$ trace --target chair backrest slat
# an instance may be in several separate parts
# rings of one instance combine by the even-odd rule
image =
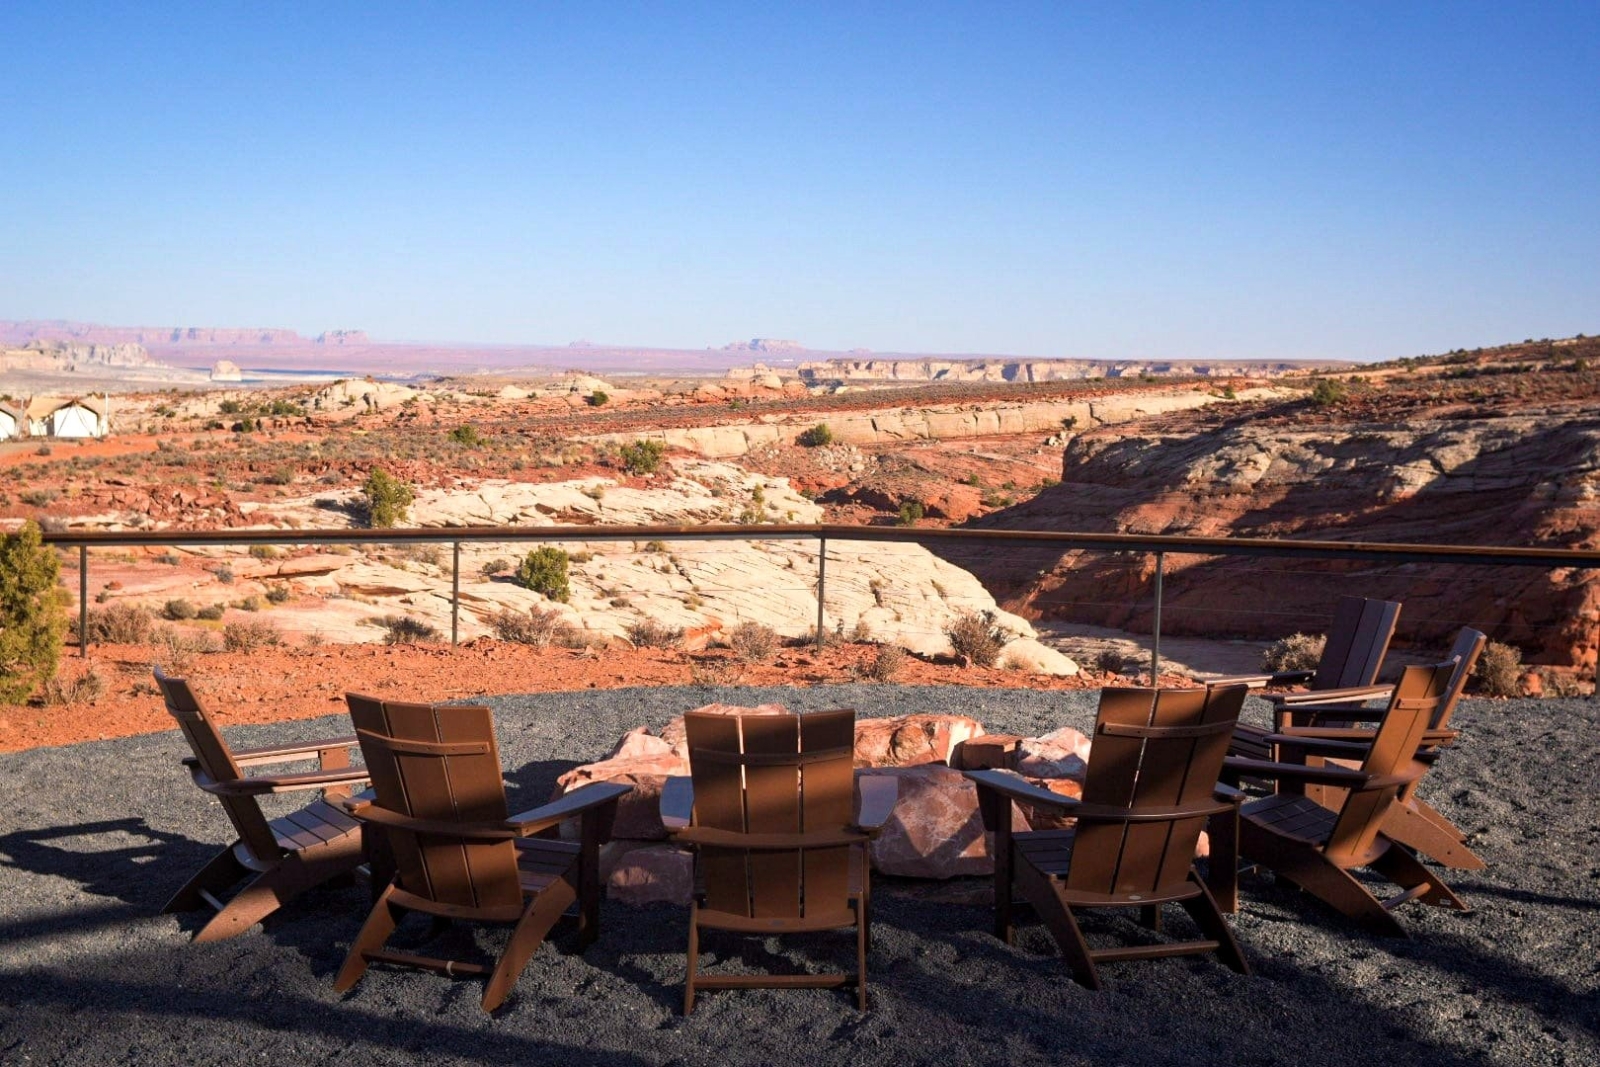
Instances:
[[[834,833],[851,824],[853,816],[853,709],[803,714],[735,716],[692,712],[684,717],[695,796],[694,822],[697,826],[741,833]],[[810,909],[838,912],[849,893],[849,851],[841,846],[790,851],[753,850],[703,845],[699,850],[707,908],[750,917],[790,919],[805,917]]]
[[[221,783],[238,781],[245,777],[219,730],[194,693],[186,680],[169,676],[156,667],[154,675],[168,711],[176,721],[201,771],[212,780]],[[218,796],[219,801],[245,847],[259,862],[275,861],[283,852],[255,796]]]
[[[491,710],[480,706],[433,705],[386,701],[349,693],[347,699],[379,806],[411,818],[460,823],[503,823],[508,814]],[[439,903],[479,908],[518,906],[522,899],[514,845],[506,841],[472,841],[447,835],[390,828],[385,829],[395,857],[399,883],[403,889]]]
[[[1391,697],[1389,707],[1374,734],[1360,770],[1374,776],[1392,776],[1410,767],[1422,738],[1446,696],[1446,689],[1457,664],[1454,660],[1431,666],[1407,666]],[[1385,813],[1402,786],[1398,784],[1379,789],[1353,790],[1347,794],[1324,850],[1334,860],[1365,855],[1372,847]]]
[[[1374,684],[1398,621],[1401,605],[1395,602],[1348,596],[1339,599],[1318,667],[1308,687],[1313,690],[1367,686]]]
[[[1103,689],[1083,794],[1083,803],[1125,808],[1130,815],[1157,809],[1204,809],[1210,805],[1226,751],[1247,689],[1243,684],[1191,690]],[[1152,821],[1079,820],[1067,882],[1070,889],[1105,894],[1158,894],[1176,887],[1186,879],[1206,815],[1179,815]]]
[[[1430,725],[1431,729],[1446,729],[1478,659],[1487,642],[1486,635],[1474,629],[1465,627],[1460,630],[1448,655],[1456,664],[1446,688],[1445,697],[1436,712]]]

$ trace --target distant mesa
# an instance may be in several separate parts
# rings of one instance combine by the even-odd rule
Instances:
[[[210,373],[210,380],[216,382],[237,382],[242,381],[242,372],[240,367],[232,361],[226,360],[219,360],[212,367]]]
[[[723,346],[723,351],[747,351],[751,352],[787,354],[807,351],[806,346],[800,342],[791,340],[760,338],[754,338],[747,341],[736,341]]]
[[[366,331],[340,329],[326,331],[316,337],[315,343],[321,345],[367,345],[372,342]]]
[[[569,342],[567,348],[592,348],[599,347],[594,341],[580,339]]]

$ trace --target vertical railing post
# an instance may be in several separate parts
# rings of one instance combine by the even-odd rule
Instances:
[[[459,624],[459,577],[461,544],[458,540],[453,542],[452,567],[451,620],[451,637],[452,645],[458,644]]]
[[[819,537],[817,600],[817,614],[815,630],[815,643],[818,650],[823,648],[825,639],[824,620],[825,586],[826,537]]]
[[[79,554],[79,632],[80,658],[87,658],[89,642],[87,596],[88,583],[87,578],[87,544],[81,544]]]
[[[1151,670],[1150,676],[1152,689],[1159,686],[1158,680],[1160,665],[1160,640],[1162,619],[1164,552],[1155,552],[1156,566],[1154,580],[1155,602],[1154,607],[1152,635]]]

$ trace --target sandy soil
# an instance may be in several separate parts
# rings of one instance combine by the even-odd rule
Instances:
[[[870,669],[878,650],[874,644],[841,643],[818,651],[809,646],[782,649],[767,663],[746,663],[721,650],[690,654],[646,649],[574,650],[526,646],[482,639],[453,648],[447,645],[334,645],[264,649],[248,653],[206,652],[185,663],[164,663],[164,669],[188,677],[222,724],[262,724],[314,718],[341,709],[348,690],[417,701],[439,701],[501,694],[695,684],[808,686],[852,681]],[[85,661],[70,646],[59,676],[68,686],[88,672],[99,678],[102,692],[95,700],[47,706],[0,706],[0,752],[161,731],[172,726],[150,677],[156,650],[140,645],[94,645]],[[1065,679],[907,657],[892,680],[898,684],[970,686],[988,689],[1080,689],[1103,686],[1111,676],[1090,671]],[[1172,675],[1166,684],[1184,684],[1181,676]]]

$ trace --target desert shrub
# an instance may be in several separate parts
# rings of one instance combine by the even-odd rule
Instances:
[[[252,652],[264,647],[276,646],[282,643],[282,634],[273,624],[264,620],[249,620],[229,623],[223,629],[223,648],[230,652]]]
[[[502,558],[497,558],[482,565],[481,574],[485,577],[493,577],[503,574],[512,569],[512,565],[509,561]]]
[[[438,567],[443,565],[443,551],[441,546],[436,544],[421,543],[403,545],[399,550],[398,554],[404,560]]]
[[[190,673],[195,656],[216,651],[214,640],[205,632],[191,633],[170,626],[156,628],[150,642],[156,651],[155,661],[166,673],[184,677]]]
[[[279,467],[262,476],[261,481],[267,484],[281,486],[291,485],[294,481],[294,471],[287,467]]]
[[[907,657],[905,650],[901,646],[890,644],[878,645],[875,656],[867,663],[861,673],[866,678],[879,682],[889,682],[898,674],[905,664]]]
[[[594,407],[599,407],[605,405],[610,399],[609,394],[601,390],[596,390],[585,398],[588,405]]]
[[[834,439],[831,429],[826,423],[819,423],[797,435],[797,443],[803,447],[811,448],[826,446],[832,443]]]
[[[1263,651],[1262,669],[1272,673],[1310,670],[1314,670],[1318,667],[1326,642],[1325,635],[1310,635],[1297,632],[1275,642]]]
[[[46,705],[61,705],[94,702],[104,693],[104,681],[91,665],[81,674],[71,678],[53,677],[45,681],[40,690],[41,698]]]
[[[1100,651],[1097,655],[1095,661],[1095,666],[1098,671],[1111,674],[1122,674],[1127,665],[1126,655],[1118,649],[1108,648]]]
[[[265,596],[268,601],[275,605],[284,603],[291,599],[292,593],[287,584],[278,583],[270,586],[267,590]]]
[[[638,648],[675,648],[681,643],[683,636],[683,629],[669,626],[653,619],[641,619],[628,625],[627,634],[630,641]]]
[[[248,551],[251,557],[262,560],[276,558],[282,554],[280,550],[274,546],[265,544],[257,544],[250,547]]]
[[[66,594],[58,586],[59,560],[55,552],[42,545],[40,525],[29,520],[15,534],[0,534],[0,703],[20,703],[56,674],[66,627],[65,618]]]
[[[20,502],[33,507],[44,507],[55,501],[59,496],[59,492],[53,489],[24,490],[19,495]]]
[[[167,601],[163,607],[162,614],[165,619],[176,621],[193,619],[197,616],[198,610],[194,604],[186,599],[178,598]]]
[[[261,610],[264,602],[259,595],[252,594],[236,602],[234,606],[244,611],[253,613]]]
[[[233,582],[235,575],[230,565],[226,564],[221,564],[212,571],[213,576],[220,582],[224,584],[229,584]]]
[[[385,631],[384,643],[388,645],[411,644],[438,640],[440,636],[438,629],[425,621],[411,616],[391,615],[381,618],[380,623]]]
[[[657,470],[665,451],[665,444],[659,441],[641,439],[630,445],[621,445],[618,455],[625,470],[635,475],[648,475]]]
[[[518,569],[516,577],[517,583],[552,600],[565,601],[570,597],[570,587],[568,579],[568,554],[562,549],[550,545],[531,550]]]
[[[728,644],[738,658],[747,662],[765,662],[771,659],[777,649],[779,642],[777,633],[771,627],[755,621],[746,621],[741,623],[731,631],[728,637]]]
[[[992,612],[965,611],[955,617],[946,627],[944,631],[956,655],[969,664],[987,668],[995,665],[1004,646],[1011,637],[1007,632],[994,625],[994,616]]]
[[[141,644],[149,639],[152,627],[151,615],[145,609],[133,606],[117,604],[88,612],[87,619],[89,641],[96,643]],[[71,628],[76,636],[77,620],[71,620]]]
[[[1479,691],[1490,697],[1513,697],[1521,694],[1522,658],[1520,648],[1491,640],[1485,646],[1474,669],[1474,676],[1477,680]]]
[[[463,424],[452,429],[449,435],[450,440],[466,447],[476,447],[481,443],[482,439],[476,427],[471,424]]]
[[[913,525],[924,517],[924,506],[920,501],[914,500],[903,502],[899,510],[898,521],[900,525],[907,526]]]
[[[380,468],[374,468],[364,484],[362,491],[366,507],[367,525],[371,528],[383,528],[392,527],[406,518],[408,509],[414,500],[414,490],[410,485],[395,478]]]
[[[1343,382],[1330,378],[1321,378],[1316,381],[1311,393],[1311,400],[1314,405],[1321,406],[1327,406],[1339,403],[1347,398],[1349,394],[1348,386]]]
[[[533,606],[525,612],[503,609],[489,618],[489,626],[500,640],[543,648],[560,641],[573,627],[564,621],[558,609]]]
[[[181,564],[182,558],[175,552],[169,551],[155,557],[155,562],[171,566],[177,566]]]
[[[215,603],[201,608],[197,612],[197,618],[202,620],[211,621],[216,621],[223,618],[225,611],[225,606],[220,603]]]

